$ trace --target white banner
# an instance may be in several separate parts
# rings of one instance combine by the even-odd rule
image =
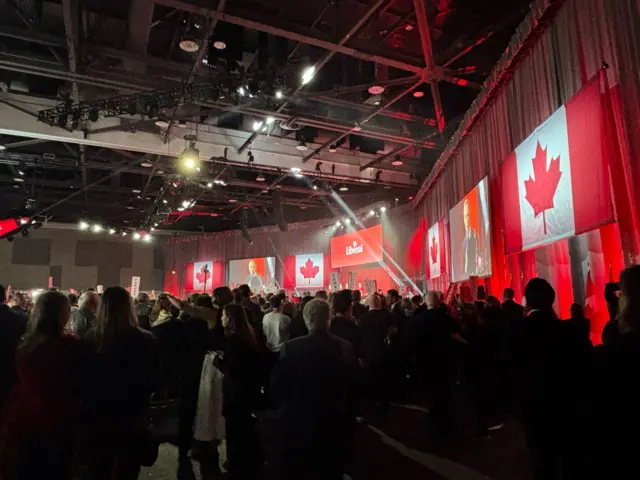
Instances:
[[[137,276],[133,276],[131,282],[131,294],[133,298],[137,297],[140,291],[140,282],[141,278]]]
[[[367,294],[371,294],[376,292],[377,290],[377,282],[374,278],[370,280],[364,280],[365,290]]]
[[[103,285],[97,285],[96,290],[98,294],[102,294],[104,292],[104,288]]]
[[[295,286],[298,288],[322,288],[324,285],[324,258],[323,254],[308,254],[306,255],[297,255],[295,262]]]
[[[340,281],[339,280],[339,273],[337,272],[331,272],[330,277],[330,285],[333,292],[337,291],[341,289]]]
[[[356,273],[354,272],[349,272],[348,287],[348,289],[353,290],[357,289],[356,288]]]

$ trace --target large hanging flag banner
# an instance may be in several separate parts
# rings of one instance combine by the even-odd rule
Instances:
[[[444,229],[444,219],[441,219],[429,228],[427,238],[427,252],[429,279],[434,279],[439,277],[444,273],[443,268],[445,264],[445,252]]]
[[[600,82],[596,79],[588,84],[577,94],[542,124],[507,158],[502,167],[505,249],[507,254],[520,252],[588,231],[614,220],[606,165],[603,149],[603,132],[600,90]]]
[[[295,266],[296,270],[295,281],[295,286],[299,288],[310,287],[320,288],[324,286],[324,259],[323,254],[308,254],[306,255],[297,255],[295,258]]]

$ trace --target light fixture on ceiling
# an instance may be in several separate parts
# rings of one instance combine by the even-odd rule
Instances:
[[[253,125],[253,129],[254,131],[258,131],[262,128],[263,124],[263,122],[259,121],[254,121]]]
[[[161,201],[165,204],[169,203],[168,202],[166,199],[164,199]]]
[[[380,210],[382,213],[386,212],[386,206],[385,208],[384,206],[380,208]]]
[[[256,176],[256,181],[261,182],[267,181],[266,180],[262,173],[258,173],[257,178]]]
[[[198,149],[194,145],[193,141],[188,147],[184,149],[179,158],[183,169],[189,172],[197,171],[198,165],[200,159],[199,157],[200,153]]]
[[[369,213],[369,215],[370,217],[375,216],[375,212],[374,210],[370,210]]]
[[[413,24],[407,23],[404,28],[405,30],[405,31],[409,32],[413,30],[414,28]]]
[[[163,116],[157,120],[155,121],[155,125],[160,128],[165,129],[169,127],[169,122],[167,118]]]
[[[24,176],[25,174],[25,173],[22,167],[18,167],[17,169],[17,173],[21,176]]]
[[[153,166],[151,162],[147,160],[145,160],[139,165],[142,167],[147,168],[151,168]]]
[[[362,129],[360,125],[356,124],[353,128],[354,133],[355,132],[358,132],[362,130]]]
[[[229,199],[229,201],[228,199],[229,203],[237,203],[237,200],[235,199]]]
[[[218,50],[222,50],[226,49],[226,43],[221,39],[216,39],[213,43],[214,48]]]
[[[182,205],[185,209],[190,207],[192,203],[192,201],[190,200],[184,200],[182,203]]]
[[[379,85],[374,85],[369,87],[368,92],[372,95],[381,95],[383,92],[384,94],[385,89],[383,86]]]
[[[20,183],[24,182],[24,179],[20,177],[15,177],[13,180],[16,182]]]
[[[313,185],[313,190],[318,190],[318,186],[317,185]]]
[[[344,185],[343,185],[339,187],[339,191],[346,192],[344,191],[348,191],[348,186]]]
[[[300,168],[296,167],[291,167],[290,170],[293,174],[300,174],[302,170]]]
[[[315,66],[306,67],[302,74],[302,85],[306,85],[307,84],[312,80],[314,76],[316,71]]]
[[[186,32],[183,38],[179,41],[179,46],[182,50],[186,52],[191,53],[197,52],[200,48],[200,43],[198,39],[194,35],[189,32]]]
[[[178,207],[177,210],[178,212],[182,212],[186,209],[183,207]]]
[[[329,150],[330,153],[334,153],[337,152],[337,146],[335,145],[330,145]]]
[[[79,224],[79,229],[82,230],[87,230],[89,228],[89,224],[88,223],[84,221],[80,221]]]
[[[108,232],[109,234],[110,235],[114,235],[116,232],[116,230],[112,228],[111,229],[110,228]]]
[[[414,92],[413,95],[415,98],[420,98],[424,96],[424,92],[420,90],[418,90]]]
[[[4,145],[0,144],[0,151],[2,151],[6,150],[6,147]]]
[[[153,237],[149,234],[148,234],[144,236],[143,239],[144,242],[149,243],[153,240]]]
[[[403,165],[403,162],[399,156],[397,156],[392,162],[391,164],[394,166],[399,166]]]
[[[95,224],[94,226],[93,224],[92,230],[94,233],[98,233],[102,231],[103,227],[99,224]]]
[[[246,93],[245,87],[241,86],[239,87],[238,87],[237,91],[240,96],[244,96]]]
[[[210,182],[208,183],[207,184],[207,188],[212,188],[213,186],[214,185]]]
[[[136,232],[133,235],[133,239],[136,240],[140,240],[141,236],[140,233]]]
[[[268,116],[267,118],[266,116],[265,123],[268,125],[270,125],[274,123],[275,119],[274,117]]]
[[[300,141],[298,145],[297,144],[296,149],[300,151],[305,151],[309,149],[304,141]]]
[[[281,99],[283,98],[283,94],[281,90],[277,90],[275,93],[275,98],[277,99]]]
[[[137,194],[141,193],[141,190],[137,189],[133,189],[132,192],[133,193]]]
[[[127,232],[125,231],[123,231],[121,235],[124,237],[127,236]]]
[[[341,222],[338,220],[335,225],[337,227],[341,226]]]

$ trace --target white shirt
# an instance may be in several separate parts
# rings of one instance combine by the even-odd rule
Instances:
[[[263,328],[266,339],[266,345],[270,352],[279,352],[284,343],[289,340],[289,333],[288,328],[291,320],[288,316],[278,312],[269,312],[263,318]]]

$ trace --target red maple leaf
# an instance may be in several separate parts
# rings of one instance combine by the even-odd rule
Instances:
[[[198,283],[200,283],[204,284],[206,279],[210,279],[210,273],[206,265],[205,265],[200,268],[200,270],[196,275],[196,279]]]
[[[525,180],[526,199],[534,211],[534,218],[542,213],[543,217],[544,234],[547,234],[545,211],[554,208],[554,197],[562,174],[559,163],[560,157],[552,158],[547,169],[547,148],[543,149],[538,141],[536,151],[536,155],[532,160],[533,168],[535,179],[532,179],[530,174],[529,179]]]
[[[300,272],[305,279],[309,279],[309,283],[319,272],[319,266],[314,266],[313,260],[308,259],[302,267],[300,267]]]
[[[435,236],[432,237],[430,251],[432,264],[436,264],[438,259],[438,245],[436,242]]]

